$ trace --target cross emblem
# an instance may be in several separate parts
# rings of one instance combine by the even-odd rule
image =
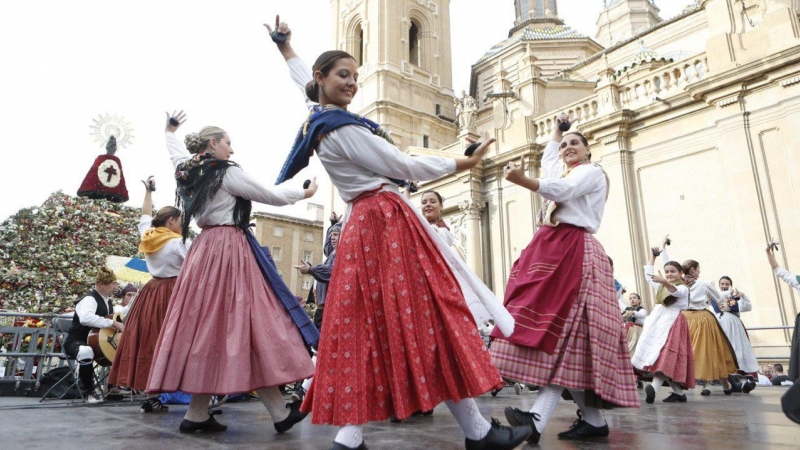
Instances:
[[[116,169],[112,166],[108,166],[104,171],[108,176],[106,182],[110,182],[113,176],[118,174],[116,173],[118,173]]]

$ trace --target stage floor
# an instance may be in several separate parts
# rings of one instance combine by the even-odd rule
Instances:
[[[21,397],[0,397],[0,447],[9,449],[48,448],[94,450],[129,449],[260,449],[281,450],[328,449],[336,431],[335,427],[315,426],[307,419],[282,436],[276,434],[265,408],[257,401],[223,404],[224,414],[216,418],[230,427],[227,432],[214,435],[185,435],[178,432],[178,426],[186,409],[185,405],[172,405],[167,414],[140,414],[138,403],[109,402],[98,406],[78,405],[68,406],[66,401],[48,401],[40,406],[37,399]],[[723,395],[721,388],[713,387],[711,397],[701,397],[698,389],[688,392],[688,403],[644,405],[644,391],[639,390],[643,407],[606,411],[605,416],[611,428],[611,435],[603,440],[579,442],[558,441],[556,434],[569,428],[576,416],[574,402],[561,401],[549,423],[539,444],[541,448],[575,449],[785,449],[800,449],[800,426],[788,420],[780,410],[780,398],[786,387],[759,387],[750,394]],[[464,449],[463,434],[444,404],[440,404],[431,417],[414,417],[400,424],[374,423],[365,427],[365,438],[369,449]],[[484,417],[497,417],[505,424],[503,408],[510,405],[528,410],[538,394],[526,391],[517,397],[512,388],[506,388],[495,397],[486,394],[477,400]],[[663,388],[659,396],[666,397],[668,389]],[[521,449],[536,447],[524,444]]]

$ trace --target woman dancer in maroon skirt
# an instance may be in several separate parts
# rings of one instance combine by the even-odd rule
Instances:
[[[277,295],[265,278],[259,258],[265,255],[256,253],[248,230],[251,201],[279,206],[293,203],[313,195],[317,188],[315,181],[307,189],[265,188],[229,159],[233,152],[229,135],[217,127],[205,127],[200,132],[186,135],[186,147],[173,135],[185,118],[183,113],[168,119],[166,130],[167,146],[175,169],[184,216],[182,231],[184,238],[188,235],[189,221],[192,217],[203,231],[194,241],[175,285],[158,342],[147,386],[147,393],[182,391],[193,394],[187,413],[180,426],[180,432],[221,431],[227,429],[208,414],[210,395],[243,393],[255,390],[272,417],[276,431],[284,432],[304,418],[297,403],[287,408],[278,387],[309,377],[314,370],[306,348],[306,336],[317,332],[296,301],[291,297],[293,309]],[[313,333],[306,331],[306,325],[313,329]]]
[[[608,436],[608,427],[599,409],[608,404],[625,407],[638,407],[639,403],[626,337],[621,326],[620,311],[608,258],[602,246],[593,236],[600,226],[608,190],[608,181],[601,167],[590,162],[591,156],[587,140],[579,133],[573,131],[563,134],[557,125],[541,161],[547,178],[535,179],[526,177],[524,163],[509,163],[504,174],[508,181],[538,193],[546,199],[540,218],[541,226],[512,268],[506,290],[505,306],[517,321],[514,333],[509,339],[493,331],[492,359],[505,377],[542,387],[530,413],[508,406],[505,415],[512,425],[528,425],[533,429],[529,442],[537,442],[563,391],[567,389],[579,407],[579,418],[571,429],[558,435],[559,439],[575,439]],[[559,125],[569,120],[563,113],[557,120]],[[562,175],[559,157],[565,164],[568,170]]]
[[[143,213],[139,223],[139,231],[142,236],[139,251],[144,253],[148,268],[153,277],[142,289],[125,320],[125,332],[122,336],[109,377],[109,384],[123,386],[142,391],[146,389],[155,347],[174,286],[179,272],[191,242],[183,242],[181,235],[181,210],[170,206],[163,207],[152,218],[152,192],[155,188],[155,183],[151,177],[145,185],[146,192],[142,209]],[[167,412],[167,407],[160,402],[157,394],[150,394],[141,407],[141,413]]]
[[[358,90],[356,62],[351,55],[341,51],[324,52],[313,66],[313,79],[309,79],[305,90],[309,100],[318,103],[300,133],[278,181],[288,179],[307,166],[311,149],[316,153],[348,207],[326,303],[325,332],[321,338],[314,380],[301,409],[312,412],[312,423],[341,426],[331,449],[366,448],[361,434],[363,423],[386,420],[392,415],[401,420],[420,410],[430,410],[444,400],[466,434],[466,449],[506,449],[516,447],[530,433],[529,429],[504,427],[485,421],[472,398],[501,385],[500,375],[492,365],[464,296],[480,293],[486,303],[500,305],[488,289],[472,287],[463,268],[450,265],[457,258],[415,208],[398,192],[398,180],[429,180],[476,166],[493,140],[486,141],[470,158],[409,157],[394,147],[377,124],[345,111]],[[294,73],[311,73],[288,46],[279,47]],[[278,30],[287,33],[289,28],[279,23]]]

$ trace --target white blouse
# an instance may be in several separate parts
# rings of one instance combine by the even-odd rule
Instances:
[[[799,291],[800,291],[800,281],[794,274],[783,268],[779,267],[774,270],[774,274],[782,279],[786,283],[791,287]]]
[[[209,226],[234,225],[233,212],[237,197],[269,205],[280,206],[292,204],[305,198],[305,191],[300,188],[285,188],[281,186],[266,188],[239,167],[231,167],[226,171],[221,187],[213,199],[208,201],[195,217],[196,222],[198,227],[203,228]],[[183,143],[172,132],[166,132],[166,143],[174,168],[192,157]]]
[[[185,257],[191,244],[191,240],[187,239],[186,243],[182,243],[182,238],[173,238],[165,244],[162,248],[155,252],[150,254],[146,254],[145,257],[149,273],[154,277],[163,278],[176,277],[179,273]],[[146,231],[151,228],[152,217],[148,215],[142,215],[139,222],[138,227],[139,233],[143,236]]]
[[[722,297],[718,291],[708,282],[700,280],[696,280],[690,287],[690,295],[689,310],[700,310],[707,309],[712,301],[718,303],[722,300]]]
[[[689,309],[690,299],[690,290],[684,285],[677,285],[677,292],[669,294],[677,299],[677,301],[671,305],[663,307],[667,308],[675,308],[681,310]],[[645,277],[647,282],[653,289],[658,290],[662,285],[652,280],[655,273],[653,265],[645,265],[644,267]]]
[[[404,153],[381,137],[373,135],[366,127],[347,125],[328,133],[317,148],[317,155],[343,200],[349,203],[360,194],[380,188],[383,184],[393,184],[388,178],[406,180],[423,181],[437,179],[455,172],[457,163],[454,159],[428,156],[413,157]],[[311,71],[300,58],[292,58],[286,61],[292,78],[301,90],[307,106],[310,108],[317,105],[305,96],[305,86],[312,78]]]
[[[448,246],[452,246],[455,240],[455,236],[451,231],[446,228],[435,225],[431,225],[438,234],[444,241]]]
[[[539,179],[540,187],[536,192],[546,199],[556,202],[558,206],[554,213],[553,220],[584,228],[592,234],[597,232],[601,223],[606,200],[606,193],[608,188],[605,176],[600,167],[594,164],[583,164],[573,169],[568,176],[561,178],[564,171],[563,164],[559,159],[559,142],[551,141],[546,145],[541,164],[546,177]]]

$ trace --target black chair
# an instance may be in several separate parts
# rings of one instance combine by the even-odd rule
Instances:
[[[72,317],[58,317],[53,320],[53,325],[55,333],[55,338],[61,349],[61,353],[53,355],[62,361],[64,361],[69,370],[46,391],[39,402],[43,402],[54,388],[64,383],[70,383],[64,391],[62,395],[54,398],[61,399],[74,387],[76,386],[82,401],[86,400],[80,385],[80,381],[77,375],[77,361],[72,357],[66,355],[64,343],[65,343],[70,329],[72,325]]]

